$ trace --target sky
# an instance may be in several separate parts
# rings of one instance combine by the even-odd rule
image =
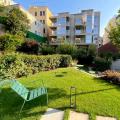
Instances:
[[[31,6],[33,5],[42,6],[48,6],[48,7],[52,12],[55,15],[57,15],[57,13],[64,12],[77,13],[81,11],[81,10],[88,9],[95,9],[96,11],[100,11],[101,13],[100,30],[100,35],[102,36],[104,32],[104,28],[105,28],[109,21],[113,16],[117,14],[118,10],[119,8],[120,10],[120,0],[14,0],[15,2],[20,4],[26,9],[27,9]]]

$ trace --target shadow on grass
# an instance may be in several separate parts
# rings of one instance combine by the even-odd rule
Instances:
[[[55,76],[57,77],[64,77],[64,75],[60,74],[58,75]]]
[[[67,75],[67,72],[66,72],[63,72],[59,73],[55,73],[56,75],[54,76],[59,77],[64,77],[66,73]]]
[[[1,116],[0,117],[1,119],[8,115],[10,116],[10,118],[17,116],[18,116],[21,106],[22,105],[24,100],[16,93],[12,90],[9,88],[7,88],[2,90],[2,93],[0,93],[0,115],[3,115]],[[23,109],[22,116],[22,118],[26,118],[31,116],[32,117],[36,116],[40,116],[41,113],[42,115],[45,111],[45,108],[47,108],[46,103],[46,95],[42,95],[44,96],[41,96],[35,99],[25,103],[25,105]],[[64,97],[66,95],[66,91],[63,90],[58,88],[48,88],[48,96],[49,102],[56,101],[54,100],[61,98],[59,97]],[[37,111],[33,111],[31,110],[35,108],[36,106]],[[35,89],[33,88],[28,88],[31,89]],[[3,120],[5,120],[4,118]]]
[[[103,89],[92,91],[90,91],[78,93],[75,95],[80,95],[91,94],[101,92],[110,90],[115,89],[116,89],[116,87],[112,87],[112,88]]]

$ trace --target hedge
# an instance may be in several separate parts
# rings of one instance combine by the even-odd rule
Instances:
[[[43,56],[31,55],[19,54],[13,53],[15,54],[10,54],[2,55],[0,59],[0,77],[5,78],[16,78],[24,76],[28,76],[29,74],[33,74],[37,73],[41,71],[45,71],[55,69],[61,67],[67,67],[71,65],[72,58],[70,57],[72,56],[66,55],[49,55]]]
[[[107,60],[103,58],[99,57],[96,57],[93,64],[94,68],[92,68],[96,71],[104,71],[110,69],[111,64],[111,60]]]

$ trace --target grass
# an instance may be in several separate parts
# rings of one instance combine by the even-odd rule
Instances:
[[[19,81],[23,83],[26,87],[30,88],[30,89],[38,87],[41,85],[41,81],[43,80],[45,84],[48,89],[49,97],[49,102],[48,107],[53,108],[55,108],[65,110],[67,115],[65,116],[65,120],[67,120],[69,113],[68,114],[70,101],[69,95],[70,93],[70,86],[75,86],[77,89],[77,111],[80,112],[88,113],[90,117],[90,120],[95,120],[95,116],[97,115],[110,116],[118,118],[120,120],[120,87],[115,85],[113,85],[104,81],[99,79],[95,79],[95,78],[85,73],[80,71],[73,68],[63,68],[55,70],[44,72],[40,72],[40,73],[19,79]],[[0,95],[0,120],[12,120],[17,119],[18,112],[20,109],[21,105],[23,101],[17,94],[8,87],[6,87]],[[40,115],[44,113],[47,108],[45,104],[45,96],[41,97],[43,98],[37,98],[37,99],[30,102],[26,103],[22,114],[22,120],[38,120],[40,119]],[[29,83],[32,81],[36,79],[36,82],[32,84]],[[7,118],[12,118],[10,119],[5,119]],[[4,117],[7,116],[6,118]]]

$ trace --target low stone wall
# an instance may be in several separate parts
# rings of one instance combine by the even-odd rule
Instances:
[[[120,59],[116,59],[118,60],[112,62],[111,68],[112,70],[116,70],[120,71]]]

